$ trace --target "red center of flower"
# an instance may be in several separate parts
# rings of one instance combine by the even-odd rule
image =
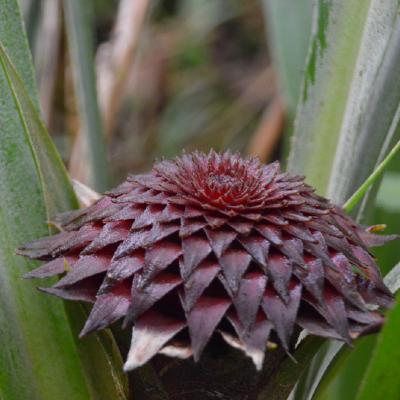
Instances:
[[[210,199],[217,199],[223,197],[225,198],[230,197],[234,197],[231,195],[238,195],[243,192],[245,184],[243,181],[239,181],[236,177],[226,174],[219,175],[215,174],[212,174],[206,177],[205,187],[205,191]]]
[[[170,191],[177,195],[200,202],[203,207],[213,206],[222,209],[253,209],[262,207],[270,195],[269,185],[277,172],[278,166],[274,164],[264,166],[255,158],[244,159],[238,154],[232,154],[228,152],[221,154],[210,152],[209,154],[195,153],[178,158],[172,161],[164,161],[157,164],[154,168],[155,174],[160,180],[160,185],[166,185]]]

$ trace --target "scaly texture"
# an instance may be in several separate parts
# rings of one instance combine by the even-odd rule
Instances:
[[[129,370],[142,365],[157,353],[197,360],[212,336],[220,333],[227,343],[242,350],[251,358],[259,370],[262,366],[268,341],[279,342],[289,352],[296,326],[306,329],[312,334],[343,340],[349,343],[362,334],[377,330],[384,320],[381,314],[368,308],[368,304],[386,307],[392,305],[392,296],[382,281],[377,266],[367,247],[382,244],[394,237],[377,235],[354,222],[329,201],[315,194],[302,177],[280,172],[279,163],[263,166],[255,159],[243,159],[237,154],[225,153],[219,154],[212,151],[208,154],[194,152],[173,160],[156,163],[150,173],[133,176],[89,207],[57,216],[56,222],[63,231],[59,234],[32,242],[19,249],[20,254],[48,262],[26,276],[32,278],[43,278],[59,274],[66,274],[52,287],[41,290],[67,299],[88,301],[95,303],[81,335],[103,328],[124,317],[124,325],[133,325],[132,342],[125,368]]]

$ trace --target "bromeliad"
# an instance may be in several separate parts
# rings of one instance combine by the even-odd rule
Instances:
[[[197,360],[211,338],[221,334],[227,343],[242,350],[251,357],[258,370],[262,367],[267,343],[278,343],[289,352],[299,328],[305,329],[312,334],[342,340],[348,343],[362,334],[377,330],[384,320],[380,312],[371,310],[369,305],[388,307],[392,304],[392,295],[383,283],[374,259],[368,251],[369,247],[382,244],[394,237],[377,235],[356,223],[326,199],[315,194],[313,188],[304,183],[304,177],[282,173],[278,163],[263,165],[253,158],[245,159],[229,152],[221,154],[212,151],[208,154],[195,152],[170,161],[157,162],[149,174],[131,176],[115,190],[110,191],[89,207],[59,215],[55,221],[63,231],[58,234],[29,243],[19,249],[19,254],[48,262],[28,274],[27,278],[43,278],[60,274],[65,274],[53,287],[40,289],[65,299],[89,301],[94,305],[81,335],[104,328],[123,317],[125,326],[133,326],[131,347],[125,366],[126,370],[138,367],[158,353]]]

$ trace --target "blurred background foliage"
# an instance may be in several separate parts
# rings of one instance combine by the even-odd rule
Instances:
[[[260,155],[265,160],[278,157],[285,110],[279,94],[276,74],[272,66],[269,46],[265,38],[265,22],[262,4],[255,0],[246,1],[242,0],[216,1],[211,0],[123,1],[94,0],[89,12],[93,23],[92,39],[97,75],[97,93],[107,142],[109,187],[120,181],[128,174],[148,169],[155,157],[170,157],[181,153],[182,149],[235,149]],[[59,0],[25,1],[24,5],[25,17],[38,79],[44,113],[51,133],[64,159],[77,179],[91,183],[84,175],[89,165],[77,166],[83,160],[71,151],[81,131],[77,105],[79,93],[74,93],[72,82],[76,76],[70,50],[73,46],[66,31],[59,8],[53,5]],[[302,74],[301,67],[298,72],[298,85]],[[54,21],[54,14],[59,20],[58,25]],[[55,36],[59,42],[57,46],[54,42]]]
[[[327,46],[324,28],[329,18],[330,1],[258,0],[93,0],[82,2],[71,0],[20,0],[22,7],[36,74],[43,117],[69,171],[73,177],[100,191],[113,186],[130,174],[147,170],[155,158],[176,156],[184,150],[232,149],[260,157],[265,163],[277,159],[286,164],[304,74],[312,81],[315,77],[316,60]],[[354,399],[375,343],[375,336],[358,341],[353,352],[344,349],[335,359],[317,393],[320,399]],[[400,161],[394,159],[382,181],[374,203],[363,222],[374,223],[388,223],[387,233],[400,233]],[[398,244],[394,242],[376,251],[383,274],[387,272],[399,261]],[[355,8],[362,29],[365,15],[372,10],[366,2],[357,1],[360,5],[360,12]],[[314,20],[318,42],[311,41],[313,4],[320,8],[318,18]],[[303,120],[298,121],[299,130],[309,122],[307,113],[303,113]],[[358,30],[357,26],[348,25],[348,30]],[[354,64],[358,55],[353,50]],[[303,393],[295,398],[306,398]]]

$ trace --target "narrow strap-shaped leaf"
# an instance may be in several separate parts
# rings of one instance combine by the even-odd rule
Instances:
[[[16,55],[12,57],[13,62],[21,77],[27,90],[31,96],[36,107],[39,109],[39,102],[36,93],[36,83],[35,85],[33,66],[31,60],[31,55],[26,36],[23,32],[21,11],[19,9],[17,0],[1,0],[0,3],[0,37],[4,47],[10,55]]]
[[[118,374],[122,371],[118,352],[111,337],[106,340],[94,335],[86,343],[78,342],[77,335],[83,324],[83,315],[71,304],[72,309],[67,312],[61,302],[38,293],[32,284],[22,280],[21,276],[32,268],[31,262],[15,255],[15,249],[25,242],[47,234],[46,218],[54,212],[74,207],[76,202],[68,177],[57,153],[49,138],[39,115],[30,59],[17,2],[13,0],[0,0],[0,90],[1,94],[0,121],[0,331],[1,348],[0,357],[0,399],[31,399],[35,400],[72,399],[83,400],[92,399],[125,399],[124,379]],[[76,321],[73,325],[69,319]]]
[[[400,289],[400,263],[397,264],[397,265],[393,267],[389,273],[385,276],[384,281],[385,283],[392,292],[395,293]]]
[[[69,0],[63,0],[65,19],[68,41],[72,64],[72,70],[75,92],[79,108],[78,110],[81,124],[81,130],[79,139],[79,146],[74,147],[78,157],[87,159],[87,165],[84,166],[89,169],[89,174],[87,184],[98,191],[103,191],[107,189],[107,166],[105,140],[97,100],[94,70],[92,38],[90,30],[92,26],[90,16],[91,1]]]
[[[63,305],[39,296],[33,285],[28,285],[21,278],[22,274],[30,269],[29,263],[23,259],[15,256],[15,248],[23,242],[48,232],[45,224],[46,212],[38,173],[32,155],[30,145],[24,132],[24,126],[20,118],[4,68],[4,59],[0,56],[0,88],[3,104],[0,117],[1,128],[0,175],[0,287],[0,313],[1,339],[0,366],[0,399],[50,399],[59,398],[59,390],[63,392],[64,399],[73,398],[85,400],[89,395],[87,384],[63,307]]]
[[[277,66],[277,70],[288,110],[289,115],[292,119],[294,114],[299,98],[303,69],[306,57],[311,31],[312,9],[313,1],[308,0],[300,2],[293,0],[282,0],[278,1],[270,0],[263,0],[266,25],[268,32],[268,38],[271,44],[274,58],[274,62]]]
[[[393,84],[398,84],[399,64],[395,56],[399,41],[395,38],[398,33],[397,24],[399,4],[397,0],[390,0],[383,2],[379,0],[334,1],[317,0],[314,30],[303,87],[303,96],[298,112],[295,135],[289,163],[289,169],[305,174],[309,182],[316,186],[320,193],[327,193],[332,200],[340,204],[371,174],[396,139],[396,118],[398,118],[398,91]],[[323,373],[320,368],[307,371],[298,386],[296,399],[311,399],[317,384],[310,386],[306,384],[305,378],[318,383]],[[334,357],[341,347],[340,345],[331,355],[327,353],[325,359]]]
[[[335,201],[341,203],[372,171],[381,153],[381,149],[389,144],[385,140],[392,124],[398,103],[398,91],[393,86],[393,82],[397,84],[400,71],[398,66],[396,52],[398,48],[396,16],[398,5],[396,0],[384,2],[378,0],[343,2],[334,2],[319,0],[318,3],[313,42],[310,51],[303,90],[303,96],[296,123],[296,131],[289,163],[290,169],[305,173],[309,181],[322,192],[329,192],[329,196]],[[372,90],[374,95],[368,95]]]
[[[400,117],[400,66],[398,61],[400,56],[400,6],[397,0],[389,0],[384,2],[377,0],[372,0],[365,26],[365,30],[350,91],[348,96],[346,110],[341,128],[340,137],[330,180],[328,194],[338,204],[342,204],[368,177],[386,155],[391,147],[400,139],[399,121]]]
[[[39,175],[40,183],[45,200],[48,220],[57,212],[66,210],[77,206],[77,201],[64,166],[58,153],[47,132],[42,120],[15,67],[11,61],[2,43],[0,41],[0,61],[11,93],[14,100],[16,109],[22,126],[22,131],[26,140],[29,145],[34,163]]]
[[[354,397],[364,373],[367,364],[371,356],[371,351],[376,341],[376,336],[369,336],[357,342],[355,348],[345,347],[343,343],[335,341],[328,346],[324,345],[314,358],[312,362],[303,375],[298,385],[294,394],[294,400],[326,400],[333,393],[338,396],[342,395],[349,399]],[[400,264],[398,264],[384,277],[384,282],[393,293],[397,292],[400,286]],[[340,385],[334,385],[340,382]]]
[[[389,163],[398,153],[400,149],[400,140],[396,144],[385,158],[365,181],[357,190],[346,202],[343,206],[343,208],[346,212],[350,212],[360,201],[365,194],[371,186],[381,178],[386,168]]]
[[[363,378],[361,387],[356,398],[358,400],[371,400],[380,398],[385,399],[396,399],[400,398],[400,387],[399,383],[400,365],[400,347],[398,344],[398,337],[400,329],[400,296],[397,296],[397,306],[388,313],[388,320],[378,338],[369,363],[366,373]]]

